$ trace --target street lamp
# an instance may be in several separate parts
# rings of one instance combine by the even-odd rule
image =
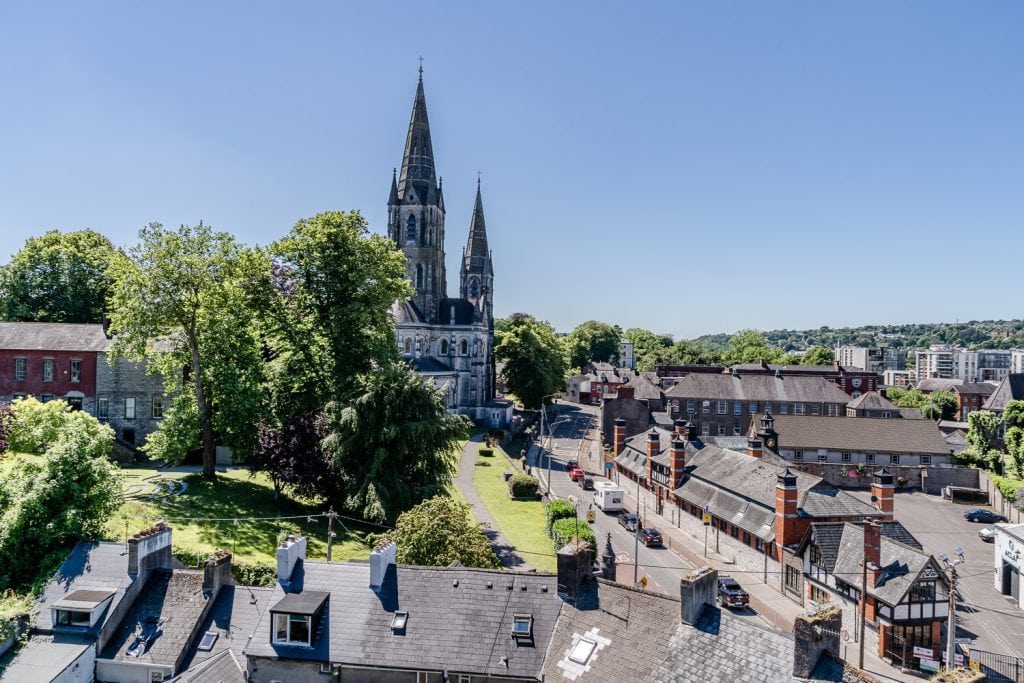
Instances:
[[[955,653],[955,609],[958,575],[956,567],[965,561],[965,556],[963,548],[959,546],[954,549],[957,558],[951,560],[948,554],[943,551],[939,556],[943,563],[950,580],[949,595],[946,652],[947,662],[945,671],[950,672],[954,667]]]
[[[639,535],[641,522],[639,514],[636,515],[636,527],[634,531],[634,576],[633,587],[636,588],[639,586],[638,574],[639,556],[638,558],[639,546]],[[637,473],[637,514],[639,509],[641,490],[641,481],[644,477]]]

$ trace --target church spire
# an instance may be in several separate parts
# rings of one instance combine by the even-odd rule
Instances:
[[[422,202],[436,190],[436,177],[422,75],[422,65],[421,63],[418,83],[408,130],[401,169],[398,182],[398,194],[404,201],[410,189],[414,189]]]
[[[399,203],[397,184],[397,169],[393,167],[393,173],[392,184],[389,199],[389,206],[394,205]]]
[[[463,265],[464,271],[492,275],[490,253],[488,246],[481,191],[480,179],[478,176],[475,204],[472,216]]]

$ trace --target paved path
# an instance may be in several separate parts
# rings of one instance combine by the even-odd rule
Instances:
[[[527,571],[531,568],[501,533],[497,523],[477,493],[473,484],[473,475],[479,447],[483,439],[482,435],[475,435],[467,442],[462,451],[456,483],[471,507],[474,515],[483,532],[490,542],[501,563],[504,567],[521,571]]]

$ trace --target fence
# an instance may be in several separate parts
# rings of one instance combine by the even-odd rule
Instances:
[[[989,652],[970,648],[970,667],[984,673],[990,683],[1024,683],[1024,658],[1015,656]]]
[[[1006,516],[1010,522],[1019,523],[1022,521],[1022,511],[1015,502],[1005,498],[989,476],[987,472],[979,470],[980,476],[979,488],[988,491],[990,495],[991,506],[995,510]]]

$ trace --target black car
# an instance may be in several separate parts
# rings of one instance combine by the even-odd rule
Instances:
[[[749,594],[743,590],[735,579],[725,575],[720,575],[718,583],[717,602],[719,606],[734,607],[744,608],[748,606],[749,602]]]
[[[1007,517],[982,508],[966,510],[963,514],[964,518],[968,521],[973,522],[981,522],[989,524],[1003,522],[1007,521]]]
[[[594,482],[593,478],[589,477],[584,477],[579,483],[583,490],[591,491],[595,489]]]
[[[574,468],[579,467],[579,464],[577,460],[573,459],[566,461],[566,468],[567,470],[571,470]]]
[[[660,547],[664,544],[660,532],[653,528],[638,528],[636,533],[640,541],[644,543],[648,548],[653,546]]]
[[[638,523],[637,517],[634,513],[624,512],[619,517],[619,524],[624,527],[627,531],[634,532],[636,531]]]

